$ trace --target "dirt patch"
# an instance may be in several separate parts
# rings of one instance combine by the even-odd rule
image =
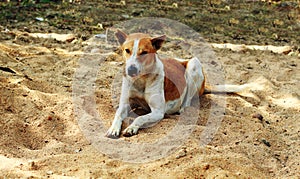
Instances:
[[[242,44],[263,44],[282,45],[287,44],[299,47],[300,20],[299,13],[300,10],[298,1],[272,1],[266,2],[253,0],[243,1],[239,0],[231,1],[232,0],[224,1],[219,0],[209,1],[183,1],[179,2],[170,0],[166,1],[150,1],[138,2],[129,0],[127,1],[101,1],[97,2],[89,1],[74,1],[74,3],[62,2],[55,3],[47,1],[43,1],[36,3],[38,1],[30,1],[5,3],[1,3],[1,12],[0,21],[3,27],[9,29],[14,29],[16,28],[25,32],[35,32],[48,33],[52,32],[61,33],[72,33],[85,40],[95,34],[102,33],[105,28],[113,26],[119,22],[141,17],[162,17],[176,20],[187,25],[203,35],[209,42],[228,42]],[[12,38],[10,35],[1,36],[2,40]]]

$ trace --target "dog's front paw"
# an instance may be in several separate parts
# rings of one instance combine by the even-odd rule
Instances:
[[[110,138],[115,139],[119,138],[120,133],[120,129],[118,128],[114,128],[116,127],[111,126],[107,132],[106,135],[106,137]]]
[[[130,126],[126,128],[123,132],[123,136],[128,137],[130,137],[137,134],[138,132],[139,127],[135,126]]]

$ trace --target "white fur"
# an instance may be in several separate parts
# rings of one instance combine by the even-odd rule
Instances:
[[[164,66],[161,60],[155,54],[155,63],[150,65],[155,65],[148,78],[143,78],[138,75],[134,77],[130,77],[127,73],[127,69],[133,64],[138,70],[138,73],[143,73],[148,67],[137,60],[137,56],[139,48],[139,39],[135,39],[132,50],[132,54],[126,61],[126,74],[123,78],[121,95],[119,103],[119,107],[116,112],[113,122],[106,135],[109,137],[118,137],[120,133],[122,122],[128,115],[130,108],[129,99],[144,99],[152,111],[145,115],[137,117],[123,132],[127,135],[133,135],[137,133],[138,129],[148,124],[157,122],[163,118],[165,113],[170,114],[181,111],[186,107],[190,105],[192,97],[199,92],[201,86],[204,80],[204,76],[202,71],[202,67],[198,59],[194,58],[188,61],[185,73],[185,78],[187,86],[184,89],[180,97],[171,101],[165,101],[164,90],[164,80],[165,76],[164,71]],[[176,59],[180,62],[187,60]],[[136,80],[138,80],[138,87],[136,82]]]
[[[121,96],[120,99],[119,106],[116,112],[113,122],[111,126],[107,132],[107,135],[114,136],[118,136],[120,135],[120,131],[123,119],[127,117],[128,116],[128,112],[130,108],[129,100],[129,92],[128,90],[130,86],[129,81],[125,78],[127,77],[123,77],[122,86]]]
[[[134,88],[132,78],[127,75],[126,77],[123,77],[122,89],[119,107],[117,111],[112,125],[106,134],[109,136],[117,137],[120,133],[122,121],[128,116],[128,111],[130,108],[129,101],[129,97],[133,98],[138,96],[139,98],[143,97],[151,109],[151,113],[141,116],[137,117],[131,125],[127,127],[124,131],[125,134],[136,134],[138,130],[142,126],[147,123],[152,123],[156,122],[160,120],[164,117],[165,111],[164,90],[163,86],[164,82],[164,74],[163,65],[161,61],[157,59],[155,70],[152,75],[158,74],[158,76],[154,82],[150,83],[150,79],[146,79],[145,83],[146,85],[145,90],[142,95],[141,92]]]
[[[192,98],[198,93],[204,81],[204,75],[202,70],[202,66],[199,59],[195,57],[189,61],[187,65],[186,70],[185,76],[187,84],[187,93],[183,102],[181,112],[186,107],[190,106]]]
[[[163,118],[165,113],[170,114],[181,111],[186,107],[190,105],[192,97],[198,92],[201,85],[204,79],[202,71],[202,67],[198,59],[196,58],[191,59],[188,63],[185,76],[186,80],[187,86],[184,90],[182,95],[177,99],[170,101],[166,102],[164,94],[164,68],[163,64],[156,54],[155,72],[153,70],[153,75],[159,74],[158,75],[155,81],[151,81],[151,79],[146,79],[145,83],[146,85],[145,90],[143,93],[134,88],[132,78],[127,75],[126,77],[123,77],[122,89],[119,107],[117,111],[112,125],[108,131],[106,136],[115,137],[120,136],[121,125],[124,118],[128,116],[128,111],[130,108],[129,102],[129,98],[144,98],[152,111],[148,114],[137,117],[122,133],[133,135],[137,133],[138,129],[147,124],[157,122]]]
[[[145,115],[137,117],[123,132],[127,135],[132,135],[137,134],[138,130],[148,124],[155,123],[162,119],[163,119],[165,113],[170,114],[177,112],[182,112],[184,108],[190,106],[192,98],[200,91],[205,79],[202,69],[202,66],[199,59],[195,57],[189,60],[186,67],[185,74],[186,86],[183,91],[183,92],[179,98],[169,101],[165,101],[164,90],[164,79],[165,75],[164,70],[164,66],[161,60],[155,54],[155,63],[147,66],[144,63],[137,60],[137,56],[139,48],[139,39],[135,39],[131,56],[126,61],[126,74],[123,78],[121,95],[119,103],[119,107],[116,112],[113,122],[106,135],[109,137],[118,137],[120,134],[122,122],[128,115],[130,108],[129,99],[144,99],[152,111]],[[243,85],[217,85],[212,87],[209,91],[213,93],[217,92],[238,93],[250,88],[256,84],[245,84]],[[150,65],[155,65],[151,74],[147,74],[147,78],[143,78],[138,75],[131,78],[127,73],[127,69],[133,64],[138,70],[138,73],[142,73],[146,71],[146,69],[153,66]],[[187,60],[177,59],[180,63]]]
[[[127,59],[126,64],[126,68],[127,70],[131,65],[134,65],[138,70],[139,71],[140,71],[140,67],[141,68],[139,63],[137,61],[137,55],[139,47],[139,41],[141,40],[137,39],[135,41],[134,39],[134,44],[133,46],[132,53],[129,59]],[[126,73],[128,76],[127,71],[126,69]]]

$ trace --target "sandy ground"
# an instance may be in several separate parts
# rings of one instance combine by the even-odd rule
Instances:
[[[200,146],[201,133],[205,128],[214,94],[208,94],[200,98],[201,102],[197,122],[193,126],[194,130],[179,148],[174,149],[172,153],[158,160],[139,164],[121,161],[102,153],[88,140],[79,126],[74,110],[74,105],[72,97],[74,74],[79,65],[79,60],[84,52],[83,45],[64,44],[54,41],[34,38],[22,35],[12,41],[1,41],[0,46],[0,117],[0,176],[7,178],[65,178],[128,178],[227,178],[299,178],[300,160],[300,102],[299,91],[300,87],[299,56],[291,56],[259,51],[251,51],[235,52],[215,49],[217,58],[224,68],[226,83],[239,84],[254,82],[261,84],[263,88],[252,91],[253,97],[247,97],[236,95],[221,95],[227,102],[223,120],[213,139],[208,145]],[[112,83],[124,63],[114,54],[102,62],[101,69],[96,78],[95,96],[97,109],[106,127],[110,126],[115,110],[111,90]],[[173,128],[179,117],[175,115],[167,117],[157,125],[140,131],[139,135],[129,138],[122,137],[118,139],[136,143],[150,142],[165,136],[168,131]],[[110,150],[117,150],[117,146]]]

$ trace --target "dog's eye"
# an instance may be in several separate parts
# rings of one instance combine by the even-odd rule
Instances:
[[[129,55],[130,51],[129,49],[125,49],[126,53],[128,53]]]
[[[141,51],[143,52],[139,55],[145,55],[149,53],[146,51]]]

